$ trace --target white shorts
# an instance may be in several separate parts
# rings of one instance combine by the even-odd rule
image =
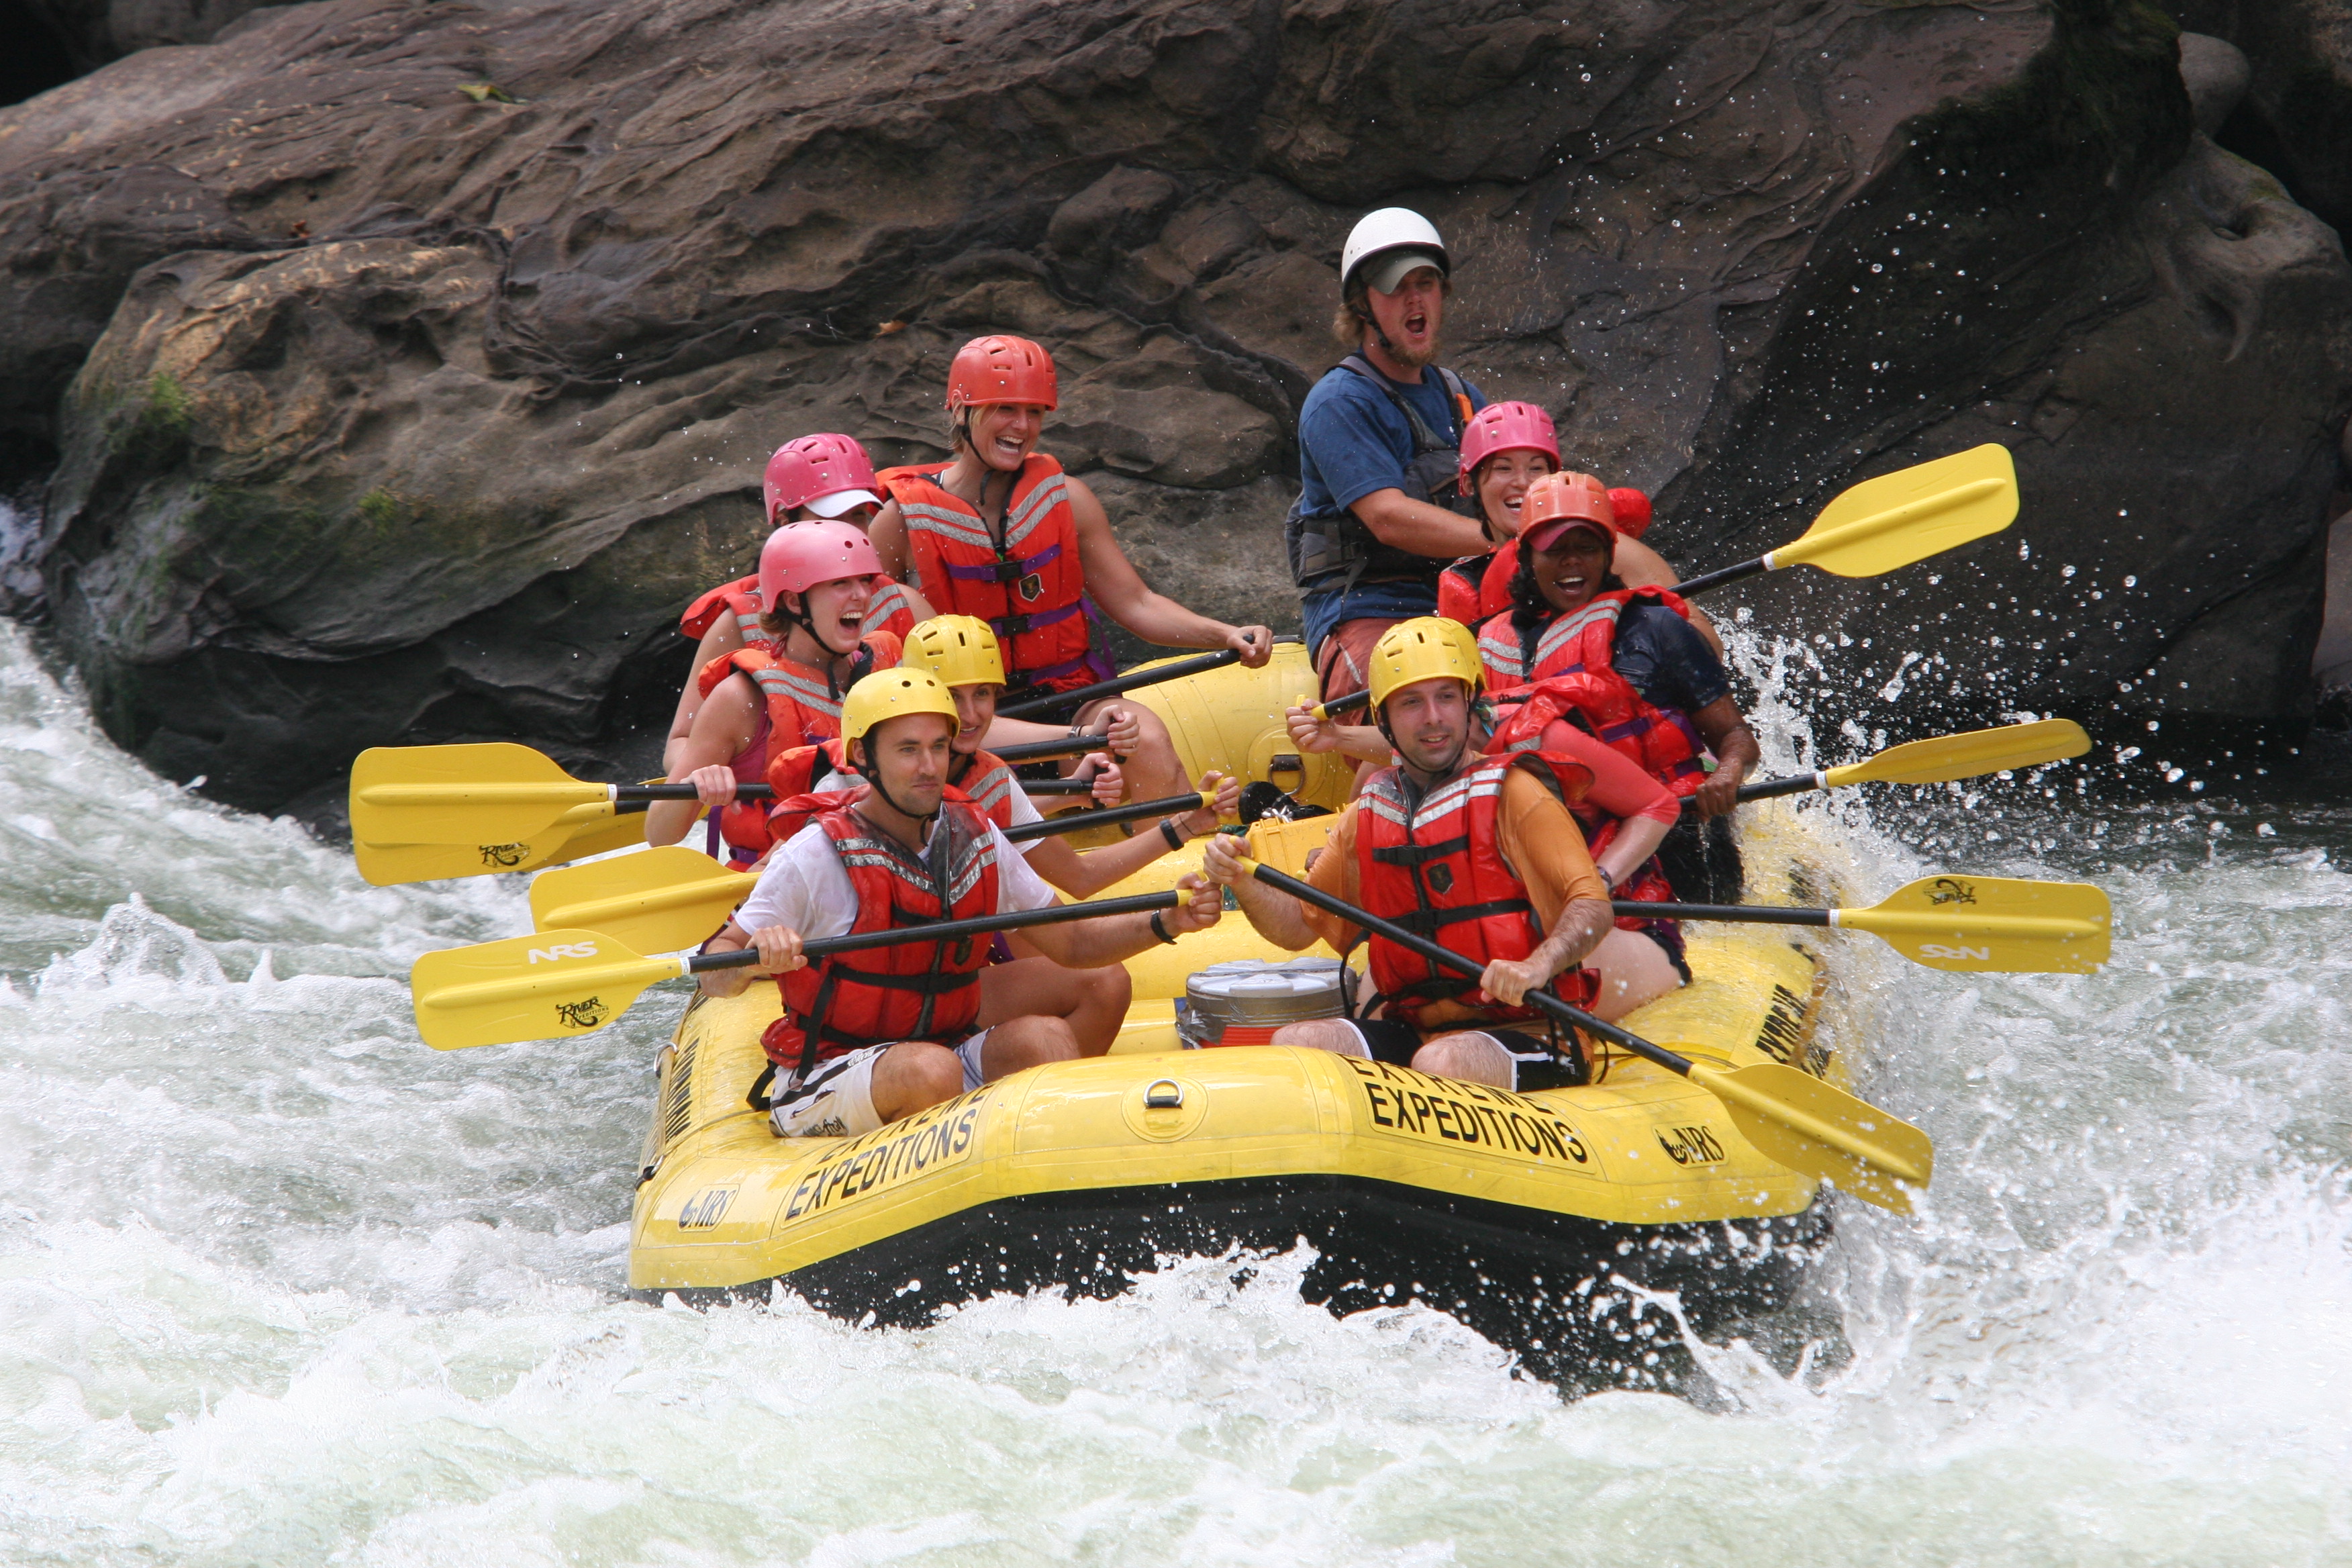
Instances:
[[[851,1137],[876,1131],[883,1125],[871,1097],[872,1073],[881,1056],[894,1046],[884,1044],[864,1047],[817,1063],[800,1085],[772,1101],[770,1114],[773,1131],[781,1137],[832,1136]],[[979,1088],[982,1082],[982,1054],[990,1031],[981,1030],[952,1047],[962,1065],[964,1091]]]

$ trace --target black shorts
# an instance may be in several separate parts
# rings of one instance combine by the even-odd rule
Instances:
[[[1513,1089],[1519,1092],[1579,1086],[1589,1081],[1589,1068],[1580,1044],[1571,1033],[1563,1042],[1563,1055],[1544,1039],[1516,1030],[1465,1023],[1456,1027],[1441,1028],[1440,1033],[1481,1033],[1495,1040],[1513,1061],[1514,1072]],[[1413,1057],[1426,1041],[1419,1030],[1398,1019],[1348,1019],[1360,1035],[1372,1059],[1395,1066],[1411,1068]]]

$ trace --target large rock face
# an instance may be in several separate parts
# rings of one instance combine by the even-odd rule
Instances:
[[[1922,668],[1981,666],[1936,693],[1969,718],[2008,707],[2290,719],[2305,710],[2320,584],[2313,566],[2352,389],[2352,279],[2334,236],[2263,174],[2199,133],[2172,23],[2141,0],[1958,7],[1850,0],[1656,5],[1654,0],[1074,0],[1055,5],[583,0],[530,6],[331,0],[247,16],[210,47],[149,49],[0,116],[0,458],[17,483],[54,465],[37,552],[49,611],[111,731],[163,768],[264,807],[331,787],[354,749],[382,741],[520,736],[582,756],[658,733],[686,656],[671,620],[691,594],[749,565],[763,456],[793,434],[841,428],[887,461],[939,455],[945,363],[963,338],[995,328],[1044,339],[1063,368],[1048,446],[1094,481],[1153,584],[1214,614],[1297,625],[1278,551],[1297,400],[1325,365],[1339,242],[1363,206],[1399,200],[1430,212],[1457,249],[1453,360],[1488,392],[1551,406],[1576,461],[1660,492],[1659,542],[1695,571],[1769,546],[1853,479],[1990,437],[2016,448],[2029,504],[2019,531],[1887,585],[1742,589],[1772,626],[1845,633],[1822,659],[1864,722],[1888,722],[1890,672],[1915,651],[1903,712],[1919,718]],[[2192,50],[2189,70],[2210,110],[2245,82]]]

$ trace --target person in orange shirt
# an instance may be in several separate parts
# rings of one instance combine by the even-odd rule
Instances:
[[[1472,746],[1479,667],[1465,627],[1433,616],[1404,621],[1385,632],[1372,650],[1370,685],[1380,726],[1398,756],[1344,812],[1307,880],[1378,917],[1405,922],[1484,966],[1478,980],[1460,976],[1373,934],[1368,956],[1384,1016],[1317,1020],[1285,1026],[1273,1043],[1339,1051],[1505,1089],[1530,1089],[1585,1082],[1590,1075],[1580,1041],[1524,1002],[1538,988],[1605,1016],[1620,1016],[1651,996],[1608,982],[1609,945],[1675,980],[1646,937],[1616,929],[1608,891],[1567,803],[1591,787],[1591,772],[1568,759],[1539,752],[1488,758]],[[1321,938],[1344,952],[1364,931],[1250,879],[1231,839],[1218,838],[1203,855],[1206,874],[1229,888],[1256,931],[1294,952]]]

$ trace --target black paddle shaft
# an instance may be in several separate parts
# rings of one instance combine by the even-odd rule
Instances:
[[[1130,689],[1197,674],[1237,661],[1241,657],[1238,651],[1229,649],[1179,660],[1161,667],[1136,671],[1109,679],[1062,692],[1051,692],[997,709],[998,717],[1019,718],[1029,714],[1119,695]]]
[[[806,942],[802,948],[803,957],[813,960],[843,952],[911,942],[944,942],[1021,928],[1174,908],[1188,897],[1177,890],[983,916]],[[688,960],[688,973],[698,973],[722,969],[751,966],[760,961],[756,947],[733,952],[695,954]]]
[[[698,788],[690,782],[616,785],[614,798],[616,813],[642,808],[649,803],[675,800],[690,800],[698,798]],[[765,784],[739,784],[735,790],[735,798],[741,802],[771,800],[774,797],[773,787]]]
[[[1102,810],[1073,812],[1035,823],[1025,824],[1003,830],[1008,841],[1019,843],[1093,827],[1114,826],[1151,816],[1200,810],[1202,803],[1199,794],[1183,794]]]
[[[1374,916],[1307,883],[1256,862],[1253,874],[1259,881],[1355,924],[1444,967],[1474,978],[1483,974],[1484,965],[1395,924]],[[1540,990],[1527,993],[1527,1004],[1570,1026],[1585,1030],[1678,1074],[1687,1076],[1693,1065],[1687,1058],[1643,1039]]]
[[[1612,910],[1620,916],[1642,919],[1668,919],[1821,927],[1831,927],[1832,911],[1829,909],[1740,905],[1733,906],[1662,901],[1657,902],[1621,900],[1612,901]]]
[[[1082,733],[1059,738],[994,748],[993,754],[1005,763],[1015,763],[1075,755],[1106,748],[1106,736],[1095,733]]]
[[[1673,585],[1670,591],[1685,599],[1714,588],[1765,573],[1770,569],[1764,558],[1759,557],[1747,562],[1700,575]]]

